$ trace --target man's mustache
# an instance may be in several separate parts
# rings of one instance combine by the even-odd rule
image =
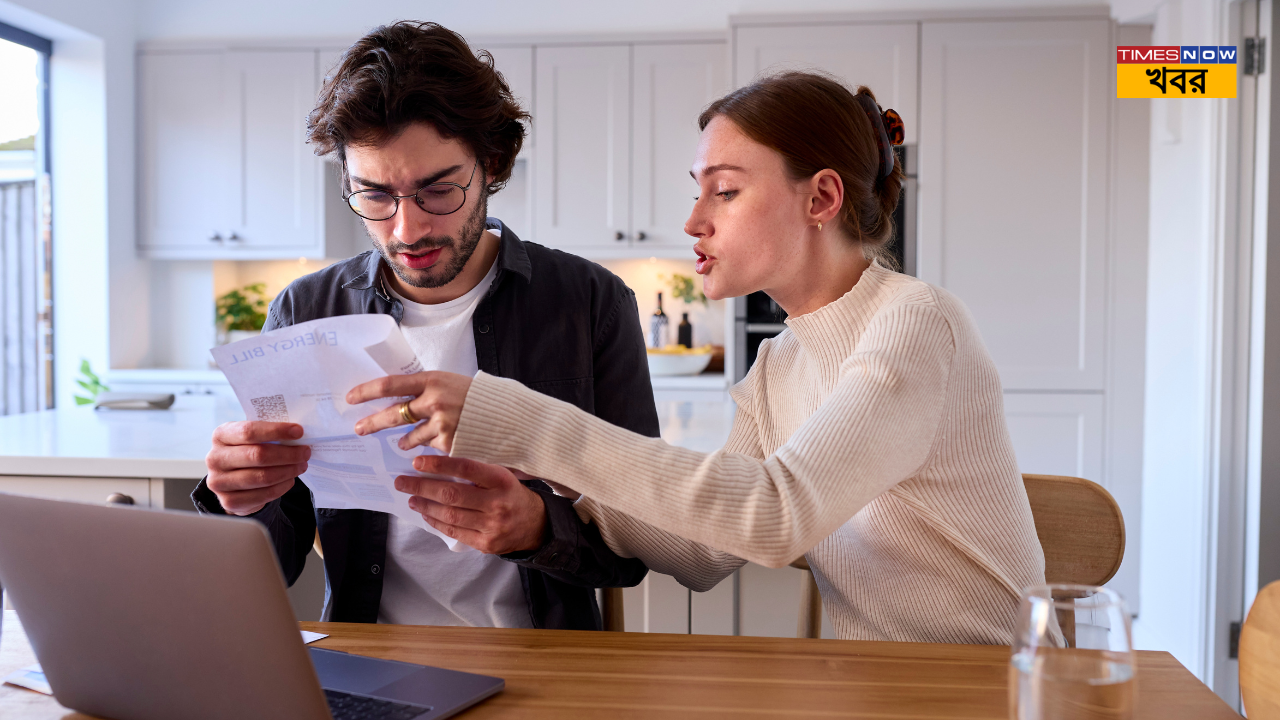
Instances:
[[[453,238],[424,238],[412,244],[394,243],[388,243],[387,248],[388,252],[393,253],[420,254],[442,248],[451,247],[454,245]]]

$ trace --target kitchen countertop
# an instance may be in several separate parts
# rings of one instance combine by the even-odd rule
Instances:
[[[213,429],[223,422],[245,419],[235,399],[217,396],[179,396],[170,410],[138,411],[95,411],[86,406],[0,417],[0,475],[25,475],[75,477],[114,477],[198,479],[205,475],[205,459]],[[734,411],[732,402],[660,400],[657,405],[663,438],[672,444],[709,453],[723,446],[729,434]]]

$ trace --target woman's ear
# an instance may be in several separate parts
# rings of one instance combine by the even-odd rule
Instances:
[[[839,215],[843,202],[844,190],[842,181],[838,173],[830,169],[823,169],[814,175],[810,180],[810,187],[811,199],[808,213],[810,223],[816,226],[819,222],[825,226],[829,224]]]

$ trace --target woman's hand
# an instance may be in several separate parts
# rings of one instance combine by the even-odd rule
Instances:
[[[388,376],[362,384],[352,389],[346,396],[346,403],[354,405],[381,398],[416,396],[409,400],[409,412],[418,421],[416,427],[399,441],[400,448],[406,450],[423,444],[449,454],[471,379],[463,375],[438,371],[429,371],[410,375]],[[397,404],[362,419],[354,425],[357,435],[368,435],[384,429],[407,424],[401,413],[401,405]]]

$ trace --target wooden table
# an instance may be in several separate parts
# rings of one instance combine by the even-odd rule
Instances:
[[[792,718],[1005,718],[1008,648],[1000,647],[679,635],[302,623],[301,628],[331,634],[315,646],[504,677],[507,690],[459,716],[469,720],[489,718],[643,718],[666,717],[729,718],[787,717]],[[1139,652],[1139,718],[1162,720],[1240,718],[1166,652]],[[86,716],[64,710],[51,698],[8,686],[0,686],[0,717],[10,720],[82,719]],[[9,611],[0,648],[0,674],[34,661]]]

